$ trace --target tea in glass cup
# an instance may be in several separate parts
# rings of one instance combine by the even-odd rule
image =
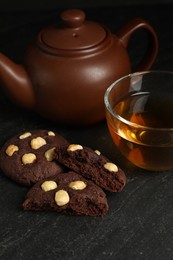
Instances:
[[[114,82],[107,90],[104,97],[106,109],[106,116],[108,128],[115,144],[121,153],[130,161],[137,166],[148,170],[159,171],[173,168],[173,72],[143,72],[130,74]]]

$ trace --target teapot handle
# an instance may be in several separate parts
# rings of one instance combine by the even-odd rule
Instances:
[[[150,24],[149,24],[144,20],[140,18],[135,18],[129,22],[122,27],[121,28],[117,33],[117,35],[124,46],[126,48],[133,33],[140,29],[145,29],[148,33],[148,44],[146,52],[144,57],[141,61],[136,70],[137,71],[143,71],[150,69],[150,68],[154,62],[155,59],[158,51],[158,39],[156,34],[154,30],[151,26]]]

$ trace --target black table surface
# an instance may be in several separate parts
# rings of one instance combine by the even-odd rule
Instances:
[[[122,192],[117,194],[107,194],[110,209],[107,215],[102,218],[98,217],[68,216],[56,213],[44,212],[24,212],[21,206],[28,189],[13,182],[0,174],[0,259],[93,259],[116,259],[120,260],[149,259],[165,260],[173,259],[173,174],[172,170],[154,173],[140,169],[130,164],[116,149],[110,137],[105,121],[86,127],[69,127],[56,123],[50,122],[42,118],[34,112],[27,111],[12,104],[1,88],[0,93],[0,146],[13,135],[32,129],[50,129],[61,134],[71,142],[89,146],[98,149],[125,170],[128,179],[128,183]],[[173,70],[173,5],[139,5],[135,6],[123,6],[99,8],[86,8],[88,18],[104,23],[114,32],[124,22],[134,17],[141,17],[147,20],[156,30],[159,40],[159,51],[152,69],[157,70]],[[5,13],[1,12],[0,23],[0,51],[4,53],[17,62],[21,61],[26,47],[40,29],[46,25],[54,22],[61,9],[41,12],[38,11],[31,12]],[[128,49],[134,69],[142,52],[143,34],[135,34]]]

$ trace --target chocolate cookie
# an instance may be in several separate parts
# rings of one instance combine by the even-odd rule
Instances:
[[[123,171],[116,165],[109,160],[98,151],[95,151],[90,148],[82,146],[78,144],[70,144],[55,150],[55,159],[69,168],[80,174],[86,178],[96,182],[94,183],[108,191],[114,192],[118,192],[122,190],[126,183],[126,177]]]
[[[58,134],[51,131],[43,130],[33,130],[35,131],[26,132],[16,136],[7,141],[4,145],[0,151],[0,167],[4,174],[13,180],[23,185],[30,185],[35,183],[38,181],[62,172],[64,171],[64,166],[54,161],[53,160],[54,149],[68,144],[67,140]]]
[[[96,185],[91,181],[87,180],[80,175],[72,171],[71,172],[65,173],[60,174],[55,177],[36,183],[27,194],[25,200],[22,207],[26,210],[40,211],[40,210],[61,212],[65,214],[74,215],[102,216],[106,214],[108,210],[108,206],[106,196],[102,189]]]

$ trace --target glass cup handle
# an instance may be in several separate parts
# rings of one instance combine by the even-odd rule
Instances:
[[[147,31],[148,39],[148,44],[146,52],[143,59],[142,59],[137,68],[135,71],[144,71],[150,69],[150,68],[154,62],[158,51],[158,39],[155,31],[151,25],[149,24],[144,20],[140,18],[135,18],[129,22],[122,27],[120,29],[116,34],[119,38],[121,42],[124,46],[126,48],[133,33],[140,29],[144,29]]]

